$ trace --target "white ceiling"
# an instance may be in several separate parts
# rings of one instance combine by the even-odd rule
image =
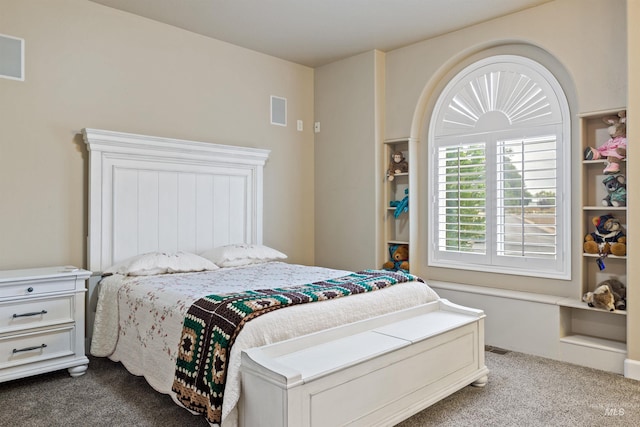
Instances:
[[[315,67],[373,49],[388,51],[481,22],[541,4],[551,0],[92,0],[92,1],[230,43],[307,66]]]

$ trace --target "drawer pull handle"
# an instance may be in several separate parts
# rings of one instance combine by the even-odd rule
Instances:
[[[13,349],[13,353],[15,354],[21,352],[31,351],[34,350],[43,349],[47,347],[47,345],[45,344],[41,344],[40,346],[26,347],[28,348],[18,349]]]
[[[43,310],[39,312],[33,312],[21,314],[13,314],[13,318],[23,317],[27,317],[40,315],[47,314],[47,310]]]

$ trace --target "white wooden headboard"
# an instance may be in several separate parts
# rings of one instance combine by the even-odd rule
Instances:
[[[269,150],[240,147],[83,128],[83,135],[89,151],[89,200],[88,269],[98,273],[114,263],[138,254],[153,251],[185,251],[198,253],[210,248],[231,243],[262,243],[263,167],[269,155]]]

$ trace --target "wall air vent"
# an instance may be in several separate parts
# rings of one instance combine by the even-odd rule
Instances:
[[[24,40],[19,38],[9,36],[0,34],[0,77],[10,79],[24,81]]]
[[[271,125],[287,126],[287,99],[285,98],[275,96],[271,96]]]

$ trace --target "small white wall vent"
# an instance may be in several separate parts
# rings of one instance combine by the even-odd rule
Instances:
[[[9,36],[0,34],[0,77],[10,79],[24,81],[24,39]]]
[[[271,96],[271,125],[287,126],[287,109],[286,105],[287,103],[287,99],[282,97]]]

